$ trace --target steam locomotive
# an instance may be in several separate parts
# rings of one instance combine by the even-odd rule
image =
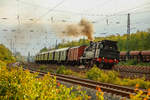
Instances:
[[[120,52],[118,50],[117,43],[116,41],[106,40],[101,40],[103,41],[93,42],[91,41],[89,46],[84,45],[82,46],[71,47],[59,49],[53,50],[47,51],[49,52],[44,52],[37,54],[35,58],[35,62],[41,64],[54,64],[52,63],[59,64],[64,64],[81,65],[85,65],[87,67],[92,67],[95,63],[99,68],[104,69],[102,68],[107,68],[111,69],[113,65],[118,63],[119,62],[119,58]]]

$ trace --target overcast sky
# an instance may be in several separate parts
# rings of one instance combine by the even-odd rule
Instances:
[[[61,42],[62,38],[58,37],[53,29],[53,25],[57,23],[57,24],[61,23],[77,23],[82,19],[80,18],[85,18],[92,22],[94,26],[94,36],[104,36],[119,33],[120,35],[125,34],[127,30],[126,25],[127,27],[127,14],[130,13],[131,15],[131,32],[135,32],[138,30],[145,30],[150,27],[150,0],[0,0],[0,43],[2,43],[12,50],[14,47],[18,51],[25,55],[29,52],[33,55],[38,52],[42,48],[46,46],[50,47],[54,46],[56,41]],[[67,36],[64,40],[68,40]],[[70,37],[69,40],[73,40]]]

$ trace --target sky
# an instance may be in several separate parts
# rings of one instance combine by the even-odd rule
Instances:
[[[62,40],[69,41],[76,40],[84,37],[72,38],[68,37],[62,38],[54,31],[58,29],[65,24],[79,23],[79,22],[83,17],[93,23],[94,29],[94,36],[97,37],[120,34],[121,35],[126,34],[127,30],[127,14],[130,13],[131,27],[131,34],[139,30],[145,30],[150,27],[150,0],[0,0],[0,43],[5,45],[14,52],[17,51],[21,52],[22,55],[27,55],[29,51],[32,56],[39,52],[40,49],[44,47],[55,47],[56,41],[61,44]],[[58,25],[57,29],[55,25]]]

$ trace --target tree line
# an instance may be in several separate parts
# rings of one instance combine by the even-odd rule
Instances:
[[[140,31],[138,30],[137,32],[129,34],[119,35],[120,34],[116,35],[112,35],[104,37],[95,37],[94,43],[95,42],[103,40],[111,40],[119,42],[117,44],[120,51],[128,51],[143,50],[150,50],[150,29],[145,30],[147,31]],[[89,45],[89,43],[90,41],[86,39],[81,39],[77,41],[68,42],[61,44],[63,43],[59,43],[57,46],[57,48],[73,47],[76,46],[85,45]],[[40,52],[47,51],[49,50],[46,47],[42,49],[41,48]],[[54,49],[56,48],[51,48]]]
[[[15,61],[15,57],[13,55],[11,51],[2,44],[0,44],[0,61],[3,61],[7,63],[14,62]]]

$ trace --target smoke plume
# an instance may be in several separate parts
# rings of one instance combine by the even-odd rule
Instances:
[[[90,40],[93,41],[91,40],[95,40],[94,39],[93,35],[94,31],[92,23],[91,23],[85,19],[81,19],[81,20],[78,24],[74,24],[66,25],[64,29],[61,33],[61,36],[67,37],[66,36],[74,37],[85,36]]]

